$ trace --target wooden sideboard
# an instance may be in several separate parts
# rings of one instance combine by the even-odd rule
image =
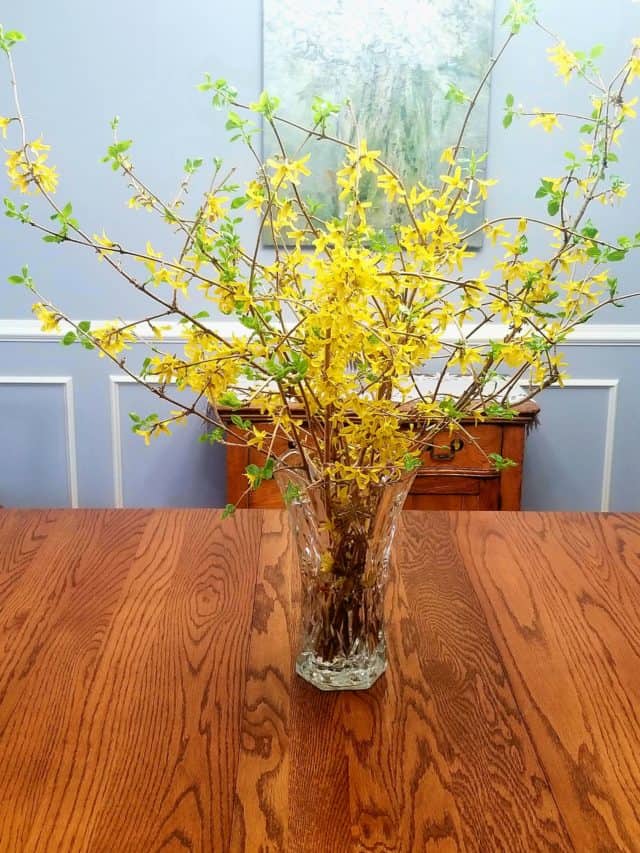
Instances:
[[[434,438],[434,447],[423,454],[422,464],[405,505],[405,509],[424,510],[520,510],[522,471],[526,434],[535,421],[540,408],[532,401],[515,407],[519,414],[511,420],[489,419],[478,425],[472,420],[462,422],[464,430],[451,434],[447,429]],[[249,464],[264,464],[264,456],[253,447],[243,446],[227,447],[227,500],[243,508],[281,508],[283,504],[277,485],[272,481],[264,482],[257,492],[251,492],[243,496],[247,483],[244,473]],[[497,473],[486,456],[493,452],[517,462],[516,466]],[[261,429],[269,430],[269,420],[257,411],[243,408],[238,413]],[[275,454],[284,452],[288,446],[284,439],[274,445]],[[473,437],[473,442],[465,433]]]

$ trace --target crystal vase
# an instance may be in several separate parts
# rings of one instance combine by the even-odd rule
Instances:
[[[384,625],[384,597],[392,543],[399,516],[415,475],[407,472],[379,483],[357,486],[355,482],[336,484],[311,479],[308,471],[291,467],[277,473],[276,478],[287,503],[294,544],[301,577],[300,645],[295,670],[303,678],[321,690],[357,690],[369,688],[387,668]]]

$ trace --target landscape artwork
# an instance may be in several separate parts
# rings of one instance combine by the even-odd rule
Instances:
[[[436,182],[446,167],[439,162],[442,150],[455,143],[466,108],[461,98],[473,96],[491,60],[495,0],[332,0],[264,0],[264,89],[282,100],[278,113],[309,128],[313,123],[311,103],[315,95],[337,104],[349,99],[351,105],[328,123],[326,131],[352,143],[365,136],[370,149],[381,149],[387,162],[408,184]],[[318,204],[318,215],[324,219],[340,216],[343,203],[338,197],[334,175],[341,165],[339,147],[308,139],[303,133],[285,124],[279,127],[289,156],[310,152],[311,175],[302,182],[302,195]],[[466,132],[464,156],[481,158],[487,148],[489,89],[485,87]],[[404,222],[402,208],[388,203],[369,175],[362,188],[365,200],[373,203],[368,213],[370,224],[377,228],[384,222]],[[466,230],[482,218],[483,210],[460,221]],[[265,156],[277,153],[272,139],[265,133]],[[477,175],[482,178],[485,164],[483,160]]]

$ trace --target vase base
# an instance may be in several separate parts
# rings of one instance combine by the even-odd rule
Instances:
[[[386,670],[386,657],[384,645],[380,645],[374,653],[354,655],[348,658],[342,657],[329,662],[318,657],[309,651],[301,652],[296,661],[296,671],[298,675],[317,688],[324,691],[359,690],[365,690],[370,688]]]

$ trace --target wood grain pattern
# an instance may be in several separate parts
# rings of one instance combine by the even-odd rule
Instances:
[[[496,508],[506,511],[515,511],[520,509],[522,488],[524,458],[525,452],[525,441],[528,427],[523,428],[516,425],[505,425],[503,429],[501,455],[505,458],[517,461],[517,465],[504,469],[500,476],[501,487],[500,491],[499,504]],[[492,509],[495,507],[483,507],[483,509]]]
[[[260,519],[244,513],[223,529],[218,512],[50,513],[44,531],[35,516],[23,515],[29,541],[42,537],[41,549],[9,596],[2,599],[2,671],[0,715],[0,764],[2,771],[0,850],[139,851],[166,849],[221,850],[228,846],[239,741],[239,714],[244,688],[244,660],[247,650],[259,543]]]
[[[456,538],[488,616],[520,706],[526,718],[577,851],[640,851],[640,516],[501,513],[455,518]]]
[[[234,801],[232,849],[286,851],[288,847],[288,827],[285,817],[288,811],[290,708],[295,640],[291,601],[291,575],[288,564],[289,538],[283,513],[269,513],[263,525],[251,627],[251,639],[247,661],[245,697],[240,730],[240,751]]]
[[[394,574],[387,593],[389,672],[367,693],[322,694],[294,675],[299,581],[291,566],[289,529],[283,512],[240,511],[223,523],[217,511],[0,511],[0,852],[143,853],[150,851],[341,853],[426,850],[432,852],[640,851],[640,516],[485,513],[405,513],[398,536]]]
[[[415,629],[424,682],[429,686],[432,724],[436,740],[435,755],[443,757],[449,778],[448,787],[458,807],[462,832],[461,849],[519,851],[571,849],[566,830],[507,679],[499,655],[450,532],[449,518],[458,514],[433,513],[428,516],[405,514],[396,555],[404,584],[408,590],[410,620]]]

